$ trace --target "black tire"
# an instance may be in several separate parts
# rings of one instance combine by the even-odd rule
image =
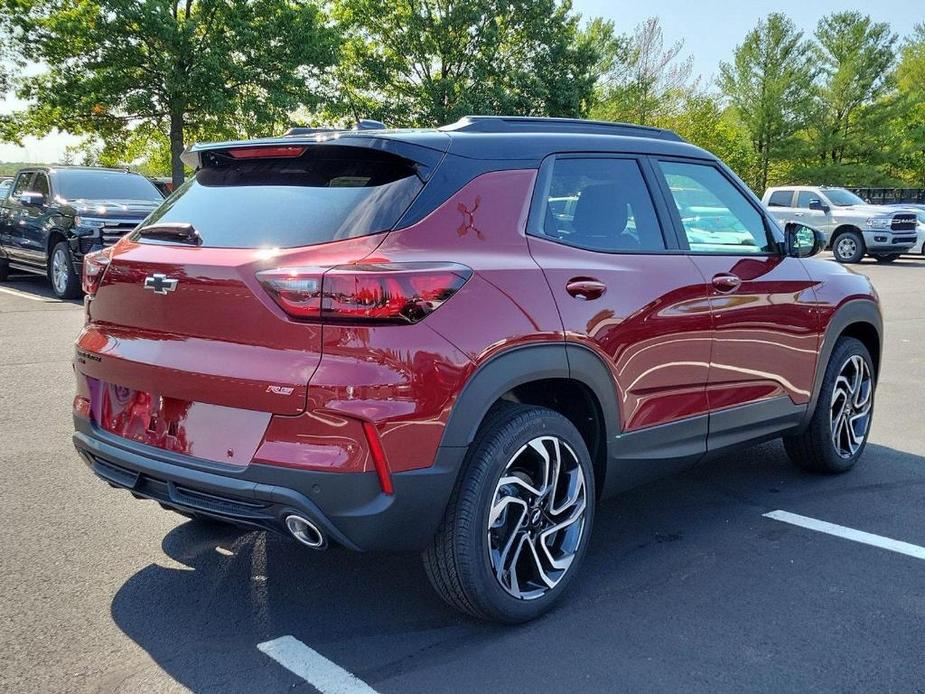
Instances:
[[[586,550],[592,526],[596,495],[593,468],[585,443],[573,424],[561,415],[546,408],[503,403],[494,407],[486,417],[472,445],[440,526],[431,544],[422,554],[425,570],[436,591],[450,606],[480,619],[510,623],[526,622],[542,614],[564,593],[577,573]],[[523,484],[501,485],[502,473],[509,473],[504,479],[523,474],[515,462],[531,457],[541,464],[537,449],[527,445],[537,441],[548,453],[559,446],[562,470],[570,469],[568,498],[561,499],[561,481],[544,496],[535,497],[536,505],[503,504],[507,498],[523,493]],[[571,561],[561,573],[545,564],[548,574],[557,577],[553,587],[542,586],[532,591],[542,594],[531,595],[527,587],[541,585],[525,579],[546,561],[530,551],[539,543],[550,546],[552,555],[566,549]],[[503,567],[505,554],[499,547],[492,549],[496,533],[506,533],[509,547],[517,546],[527,554],[514,553],[513,571],[500,571],[508,578],[509,586],[504,586],[494,567],[499,560]],[[579,519],[550,537],[552,545],[541,539],[543,532],[563,519]],[[521,582],[525,585],[518,598],[512,591],[510,575],[520,575],[521,562],[526,562],[527,567],[513,589],[519,591]],[[567,506],[573,494],[578,500],[579,489],[583,489],[584,503]],[[504,508],[493,525],[489,523],[493,504],[495,509]],[[551,521],[546,512],[563,514]],[[558,499],[562,500],[558,511],[554,511]]]
[[[854,467],[866,447],[873,415],[876,378],[872,361],[869,352],[862,342],[854,338],[844,337],[837,342],[827,365],[824,379],[813,415],[807,428],[803,433],[784,438],[785,450],[792,461],[801,468],[819,473],[843,473]],[[853,358],[861,358],[866,366],[870,381],[868,394],[869,402],[868,413],[860,428],[852,431],[863,430],[863,438],[855,451],[840,450],[836,448],[832,417],[834,405],[833,397],[840,374]]]
[[[847,231],[839,234],[832,242],[831,246],[833,254],[836,260],[841,263],[859,263],[865,254],[865,245],[862,235],[856,231]]]
[[[901,254],[896,253],[892,254],[879,254],[874,256],[877,262],[883,264],[891,263],[900,258]]]
[[[9,274],[9,261],[3,257],[0,261],[0,282],[4,282],[8,280]]]
[[[74,264],[69,245],[66,241],[60,241],[53,248],[48,260],[47,274],[52,287],[53,292],[58,299],[67,300],[79,298],[82,294],[81,281],[74,269]],[[61,263],[60,270],[56,263]]]

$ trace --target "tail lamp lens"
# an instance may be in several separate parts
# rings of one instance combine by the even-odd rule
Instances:
[[[92,297],[96,292],[102,279],[103,275],[111,260],[111,256],[113,251],[113,247],[109,247],[85,255],[83,259],[82,286],[83,292]]]
[[[458,264],[417,262],[337,266],[327,271],[317,268],[287,268],[257,273],[258,279],[280,307],[294,318],[326,320],[334,322],[361,323],[412,324],[423,319],[456,293],[471,276],[471,269]]]

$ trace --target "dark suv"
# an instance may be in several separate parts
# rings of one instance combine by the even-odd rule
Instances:
[[[25,168],[18,171],[9,195],[0,201],[0,282],[6,279],[10,269],[47,275],[57,298],[72,299],[80,296],[80,275],[82,259],[85,254],[112,244],[133,228],[164,200],[154,185],[143,176],[122,170],[84,167],[53,166]]]
[[[198,174],[121,242],[85,259],[86,324],[76,343],[75,445],[87,464],[106,482],[190,516],[215,518],[288,534],[312,549],[336,543],[355,550],[418,550],[435,588],[449,604],[478,617],[513,622],[530,619],[549,607],[578,573],[600,499],[730,448],[781,437],[794,463],[819,472],[841,472],[853,467],[866,446],[881,351],[881,317],[869,280],[830,262],[808,258],[825,243],[814,230],[792,223],[782,230],[745,186],[714,156],[665,131],[624,125],[550,119],[470,117],[442,129],[324,133],[196,146],[184,156]]]

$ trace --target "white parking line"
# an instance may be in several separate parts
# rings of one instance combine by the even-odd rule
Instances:
[[[877,535],[781,510],[777,510],[763,514],[765,517],[872,546],[878,547],[919,559],[925,560],[925,547]]]
[[[52,299],[48,299],[44,297],[36,296],[10,288],[0,287],[0,292],[21,298],[48,303],[57,303],[57,301]]]
[[[258,649],[298,676],[305,680],[323,694],[377,694],[372,688],[352,674],[326,658],[289,634],[257,645]]]

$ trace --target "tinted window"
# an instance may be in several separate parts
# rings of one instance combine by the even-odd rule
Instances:
[[[6,198],[12,188],[13,180],[9,178],[9,180],[0,181],[0,201]]]
[[[72,170],[62,169],[56,172],[55,177],[57,195],[69,201],[86,200],[161,200],[162,196],[148,179],[140,175],[116,171],[96,170],[89,169],[85,170],[77,169]]]
[[[30,190],[30,186],[34,174],[31,172],[27,172],[18,175],[12,191],[9,197],[16,197]]]
[[[717,169],[712,166],[672,162],[659,162],[660,166],[676,203],[691,252],[720,252],[740,254],[771,252],[771,247],[762,215],[736,187]]]
[[[796,207],[801,208],[808,209],[811,200],[816,200],[821,202],[819,195],[811,191],[800,191],[798,194]]]
[[[372,234],[392,228],[422,188],[413,163],[388,153],[362,148],[330,146],[313,146],[301,157],[294,159],[263,159],[217,162],[215,166],[202,169],[149,217],[145,222],[185,222],[193,225],[202,237],[204,245],[219,247],[295,247]]]
[[[792,191],[782,190],[772,192],[768,202],[768,207],[790,207],[792,199]]]
[[[47,198],[49,195],[49,186],[47,177],[44,173],[38,172],[35,175],[30,187],[31,192],[39,193]]]
[[[626,159],[590,158],[586,159],[559,159],[554,163],[542,227],[544,235],[564,243],[592,250],[612,252],[629,251],[652,251],[664,249],[665,244],[649,193],[636,160]]]

